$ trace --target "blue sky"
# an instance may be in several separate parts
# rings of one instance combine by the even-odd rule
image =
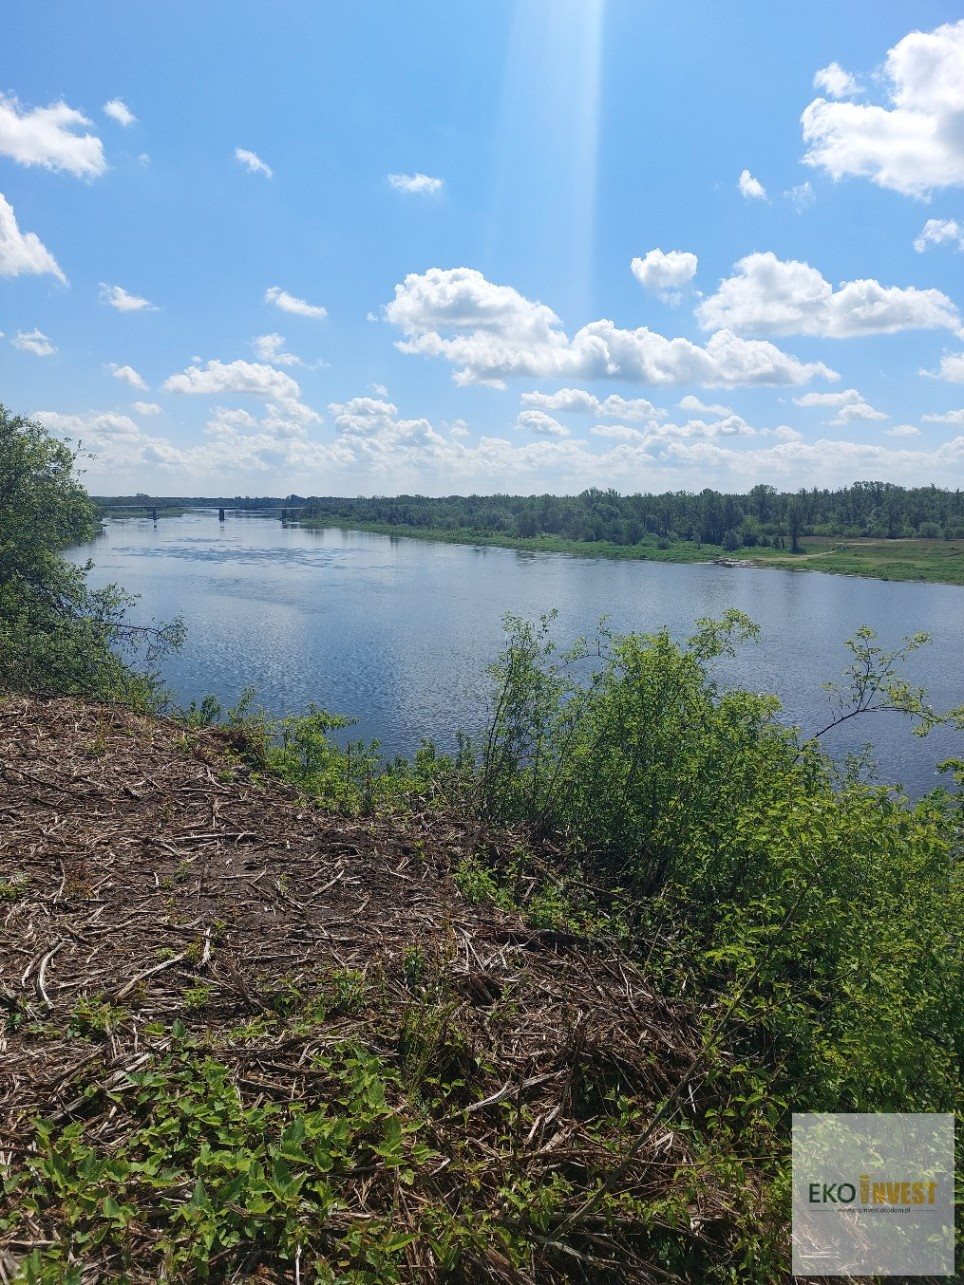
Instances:
[[[959,486],[964,472],[964,23],[948,4],[863,2],[813,7],[625,0],[487,0],[486,5],[363,0],[343,5],[273,0],[259,5],[17,0],[6,6],[0,104],[0,399],[92,451],[86,478],[95,491],[172,494],[570,491],[594,484],[623,491],[843,484],[861,478]]]

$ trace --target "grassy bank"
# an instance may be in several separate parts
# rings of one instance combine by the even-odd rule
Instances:
[[[754,566],[771,566],[798,571],[809,570],[898,581],[920,581],[960,585],[964,584],[964,540],[899,539],[895,540],[851,539],[812,536],[802,538],[800,554],[792,555],[783,550],[756,548],[725,555],[747,561]]]
[[[708,562],[721,557],[751,566],[806,571],[818,571],[871,578],[964,585],[964,540],[880,540],[856,538],[802,537],[799,554],[761,546],[728,551],[721,546],[680,541],[661,549],[657,544],[620,545],[604,541],[578,541],[547,535],[525,538],[486,534],[468,530],[451,531],[375,522],[336,523],[322,518],[301,523],[306,527],[343,529],[446,543],[499,547],[535,552],[549,552],[581,557],[681,563]]]

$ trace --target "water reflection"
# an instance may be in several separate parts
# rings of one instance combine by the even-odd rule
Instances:
[[[181,613],[189,630],[184,650],[167,662],[165,676],[183,703],[212,692],[229,704],[250,684],[275,714],[301,709],[310,701],[358,717],[357,734],[380,739],[386,753],[411,753],[423,735],[451,747],[456,729],[476,730],[487,688],[485,666],[499,652],[503,613],[533,617],[556,607],[561,638],[589,632],[604,614],[616,630],[652,630],[666,623],[678,637],[691,633],[695,620],[738,606],[761,625],[761,642],[720,667],[723,680],[780,695],[788,720],[813,731],[827,720],[822,681],[839,676],[849,659],[842,641],[864,623],[875,628],[886,646],[922,628],[936,641],[911,659],[906,670],[938,706],[962,703],[958,644],[964,630],[964,588],[706,565],[623,562],[416,541],[335,530],[313,531],[232,515],[219,525],[216,510],[172,519],[111,522],[105,534],[74,556],[94,559],[93,583],[117,582],[141,596],[140,613],[164,620]],[[894,716],[875,715],[835,732],[832,747],[840,755],[873,740],[882,779],[902,781],[917,794],[935,784],[935,763],[961,749],[948,733],[920,741]]]

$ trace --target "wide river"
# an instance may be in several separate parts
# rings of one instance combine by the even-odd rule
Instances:
[[[841,676],[850,656],[843,643],[861,624],[873,627],[887,646],[923,629],[934,641],[908,661],[904,672],[941,708],[964,702],[961,656],[964,627],[964,588],[713,565],[613,561],[396,539],[362,533],[284,527],[276,520],[195,512],[173,519],[111,521],[98,539],[72,556],[93,559],[92,584],[117,583],[140,597],[136,617],[164,621],[180,614],[187,625],[187,642],[162,668],[179,704],[211,694],[232,705],[246,685],[255,687],[259,702],[273,714],[299,712],[310,703],[358,717],[351,734],[380,740],[384,754],[411,754],[423,736],[451,748],[457,729],[478,732],[489,686],[484,667],[499,653],[505,612],[533,618],[556,607],[558,636],[565,641],[591,631],[603,614],[618,631],[650,631],[667,624],[675,636],[686,637],[696,619],[739,607],[761,626],[761,638],[718,668],[722,682],[780,695],[787,720],[814,732],[828,721],[824,681]],[[942,732],[922,740],[912,735],[901,716],[873,713],[829,734],[824,743],[838,757],[872,742],[881,781],[902,782],[914,796],[939,783],[934,766],[944,757],[964,754],[961,738]]]

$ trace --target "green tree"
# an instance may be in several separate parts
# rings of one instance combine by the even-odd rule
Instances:
[[[76,474],[76,454],[37,422],[13,415],[0,405],[0,688],[49,693],[78,693],[104,699],[123,699],[140,705],[157,704],[162,696],[154,665],[161,652],[181,641],[180,622],[161,627],[132,624],[127,616],[133,599],[115,586],[93,591],[87,583],[91,563],[79,565],[63,556],[65,547],[92,539],[98,528],[95,508]]]

